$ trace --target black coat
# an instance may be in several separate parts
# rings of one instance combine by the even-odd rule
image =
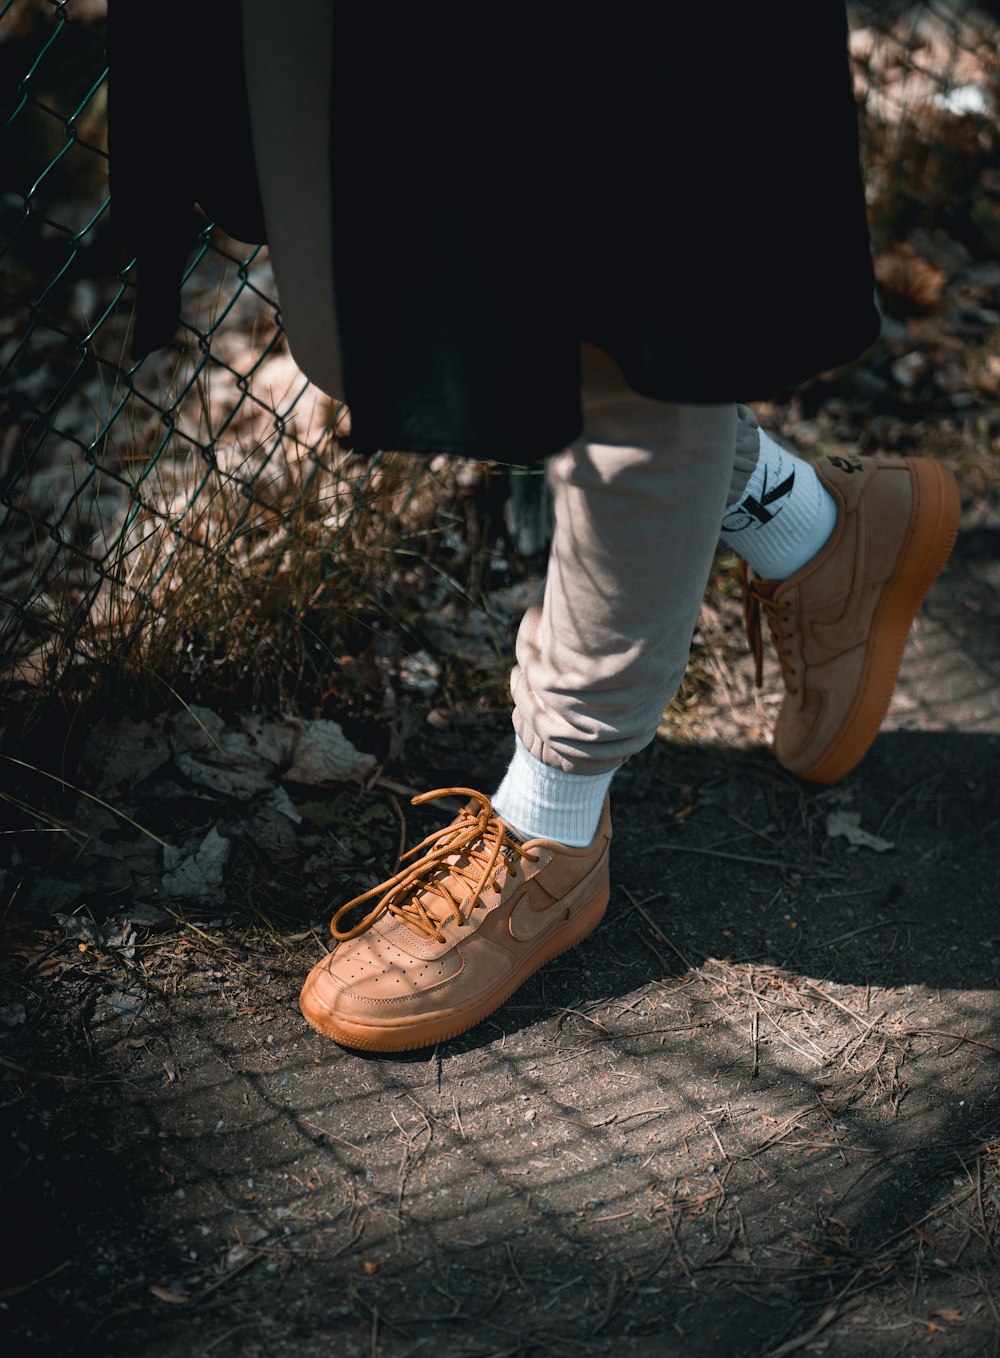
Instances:
[[[499,6],[337,4],[334,17],[333,96],[334,273],[345,382],[358,451],[391,448],[526,460],[560,449],[580,432],[578,341],[588,338],[614,355],[637,391],[660,399],[713,402],[760,399],[859,354],[878,334],[842,5],[829,0],[747,4],[721,14],[712,6],[580,5],[509,0]],[[174,116],[180,94],[150,82],[134,14],[147,8],[114,0],[111,13],[111,141],[113,213],[140,262],[140,307],[135,342],[138,353],[168,341],[175,325],[179,241],[193,200],[240,240],[263,238],[241,70],[238,3],[173,0],[169,25],[177,80],[192,93],[179,123]]]

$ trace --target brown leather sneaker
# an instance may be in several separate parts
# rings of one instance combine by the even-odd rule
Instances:
[[[850,457],[823,458],[814,464],[821,481],[839,505],[838,523],[829,541],[811,562],[785,581],[757,580],[744,564],[741,573],[746,631],[757,662],[757,685],[761,685],[762,653],[760,611],[763,607],[782,669],[786,693],[773,734],[773,751],[781,766],[805,780],[829,785],[846,775],[860,760],[875,738],[893,693],[909,628],[921,603],[948,558],[957,533],[960,499],[954,476],[945,465],[927,458]]]
[[[299,998],[303,1016],[319,1031],[345,1046],[383,1051],[400,1051],[440,1042],[470,1028],[494,1011],[539,967],[585,938],[601,921],[609,898],[608,859],[611,825],[607,800],[593,844],[581,850],[543,839],[522,840],[494,811],[488,797],[470,789],[442,789],[413,798],[414,804],[452,795],[471,799],[452,823],[423,840],[399,860],[415,859],[388,880],[355,898],[336,912],[330,926],[338,945],[309,973]],[[347,913],[377,898],[377,904],[352,928],[340,928]]]

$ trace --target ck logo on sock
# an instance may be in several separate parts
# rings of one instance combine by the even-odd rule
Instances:
[[[772,509],[773,505],[791,492],[795,477],[794,467],[788,476],[770,489],[767,484],[767,472],[765,467],[762,491],[759,499],[749,494],[729,511],[723,519],[722,528],[724,532],[735,533],[752,526],[761,526],[771,521],[783,506]]]

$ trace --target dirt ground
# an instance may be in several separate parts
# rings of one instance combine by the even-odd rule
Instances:
[[[90,801],[21,846],[13,904],[7,909],[2,1064],[8,1255],[0,1292],[6,1352],[255,1358],[552,1355],[992,1355],[1000,1352],[1000,953],[997,772],[1000,753],[1000,514],[984,502],[966,514],[956,554],[915,627],[892,712],[871,753],[841,787],[808,791],[774,766],[761,742],[775,701],[756,697],[732,599],[707,610],[701,626],[718,679],[616,783],[612,907],[597,934],[533,979],[487,1023],[438,1049],[397,1058],[356,1055],[322,1039],[298,1017],[296,989],[321,948],[331,907],[426,824],[389,782],[333,790],[227,796],[180,772],[177,752],[133,769],[134,787],[111,815]],[[507,753],[503,719],[433,716],[408,775],[420,786],[494,785]],[[230,837],[225,886],[174,908],[158,896],[159,850],[122,821],[149,824],[166,807],[172,842]],[[119,901],[101,912],[72,896],[68,859],[88,874],[89,901]],[[249,821],[274,796],[286,814]]]

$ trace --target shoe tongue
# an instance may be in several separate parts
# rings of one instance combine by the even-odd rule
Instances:
[[[506,841],[501,846],[501,858],[509,865],[515,865],[519,857],[512,845],[522,846],[530,837],[519,832],[506,821],[502,821]]]
[[[460,903],[469,895],[471,884],[465,877],[456,877],[454,869],[462,869],[465,873],[478,871],[469,849],[485,848],[479,839],[473,845],[449,854],[440,862],[434,873],[437,882],[448,887]],[[411,899],[420,902],[431,918],[442,924],[452,917],[446,899],[431,886],[417,887]],[[503,863],[512,864],[517,856],[511,844],[522,845],[529,839],[500,818],[506,840],[511,842],[502,844],[497,865],[498,869]],[[409,923],[397,915],[394,919],[377,923],[374,927],[384,932],[399,927],[407,928]],[[477,804],[471,801],[465,809],[473,813],[479,810]],[[421,934],[422,930],[416,929],[416,933]]]
[[[444,877],[460,901],[469,893],[470,885],[468,881],[456,877],[448,870],[457,867],[476,872],[477,866],[469,852],[474,845],[446,856],[438,870],[438,880]],[[433,890],[422,889],[417,894],[432,917],[442,922],[451,916],[444,899]],[[525,843],[528,837],[521,834],[506,822],[502,821],[505,837],[518,845]],[[505,842],[501,847],[498,868],[503,861],[513,863],[516,857],[514,850]]]

